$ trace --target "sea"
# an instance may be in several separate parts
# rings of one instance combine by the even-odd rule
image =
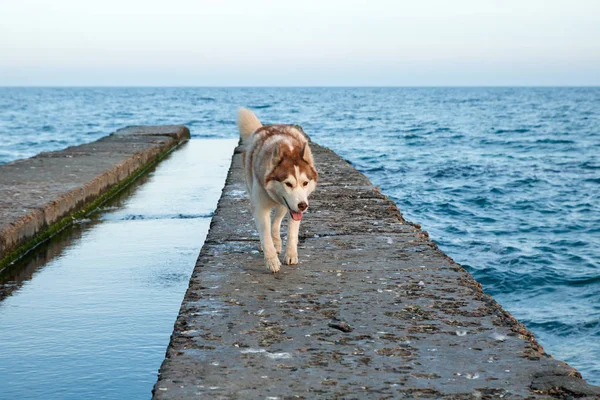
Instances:
[[[253,109],[264,123],[299,123],[315,142],[331,148],[355,166],[397,204],[407,220],[420,223],[441,249],[473,274],[487,292],[531,330],[548,353],[575,366],[590,383],[600,384],[600,87],[349,88],[0,88],[0,164],[40,153],[94,141],[122,127],[140,124],[187,124],[194,138],[236,138],[235,115],[239,105]]]

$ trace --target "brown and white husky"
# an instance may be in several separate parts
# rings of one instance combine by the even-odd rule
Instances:
[[[244,148],[242,155],[246,184],[267,268],[274,273],[280,270],[281,263],[278,256],[282,249],[282,243],[280,235],[280,226],[285,214],[290,214],[286,249],[284,261],[289,265],[298,264],[298,254],[297,250],[299,226],[304,213],[308,207],[308,197],[317,185],[317,173],[307,137],[298,125],[262,125],[254,113],[242,107],[238,113],[237,121]],[[273,221],[271,224],[271,211],[275,209]]]

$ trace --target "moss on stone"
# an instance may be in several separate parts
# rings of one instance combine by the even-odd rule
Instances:
[[[84,205],[81,209],[70,214],[64,217],[37,234],[30,240],[8,253],[5,257],[0,260],[0,281],[12,270],[11,266],[29,252],[42,243],[56,235],[58,233],[72,225],[74,221],[85,217],[93,213],[103,204],[141,177],[166,156],[180,145],[186,141],[176,141],[173,145],[153,159],[137,169],[128,177],[117,184],[110,188],[94,200],[89,203]]]

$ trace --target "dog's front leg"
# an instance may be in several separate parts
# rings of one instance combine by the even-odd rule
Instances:
[[[257,229],[259,232],[260,238],[264,253],[266,267],[272,272],[275,273],[279,271],[281,265],[271,235],[270,227],[271,228],[270,208],[255,207],[254,216],[257,225]]]
[[[298,256],[297,249],[299,229],[300,225],[300,221],[296,221],[289,217],[288,228],[288,232],[286,248],[285,260],[288,265],[294,265],[298,263]]]
[[[282,221],[288,211],[287,207],[279,205],[275,208],[275,212],[271,228],[272,239],[277,253],[280,253],[282,249],[282,242],[280,234],[280,230]]]

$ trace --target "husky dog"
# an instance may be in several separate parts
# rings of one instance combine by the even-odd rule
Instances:
[[[278,256],[282,249],[282,242],[280,236],[280,225],[286,214],[290,215],[285,256],[284,260],[289,265],[298,264],[297,244],[300,222],[308,206],[308,196],[316,188],[317,175],[312,154],[308,144],[309,139],[298,125],[262,125],[254,113],[242,107],[238,113],[237,121],[244,149],[242,156],[248,193],[251,201],[253,214],[260,237],[261,249],[263,250],[267,269],[274,273],[280,270],[281,263]],[[271,225],[271,211],[275,209],[273,221]]]

